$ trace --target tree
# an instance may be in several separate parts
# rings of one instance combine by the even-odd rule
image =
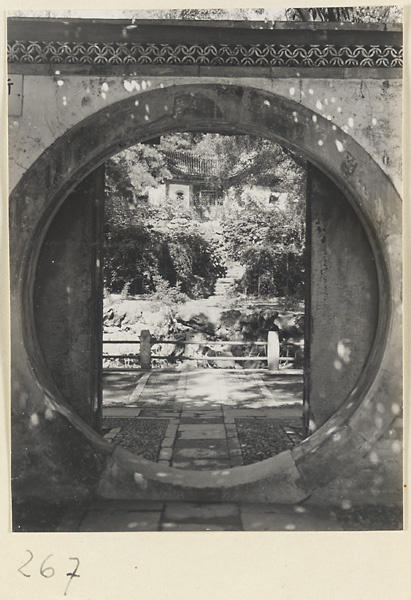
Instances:
[[[338,22],[345,21],[362,23],[377,22],[401,22],[402,18],[402,11],[401,7],[394,6],[344,7],[338,7],[304,8],[297,8],[285,9],[286,20],[309,21]]]
[[[295,203],[293,209],[286,212],[275,205],[264,206],[251,196],[239,203],[234,203],[228,209],[224,219],[224,236],[229,254],[246,268],[239,283],[242,291],[248,295],[290,297],[302,301],[304,293],[305,212],[303,206]]]
[[[104,271],[105,285],[109,291],[119,293],[126,285],[132,295],[156,291],[156,282],[163,280],[192,297],[203,297],[212,294],[217,278],[226,272],[216,247],[198,231],[189,210],[183,211],[175,203],[157,207],[149,206],[147,187],[157,187],[169,173],[167,169],[165,156],[157,147],[144,144],[139,144],[118,154],[106,163],[106,198],[104,248]],[[171,229],[163,224],[165,220],[174,224]]]

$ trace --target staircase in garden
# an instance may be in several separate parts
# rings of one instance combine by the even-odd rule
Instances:
[[[229,290],[232,285],[233,285],[235,280],[234,277],[225,277],[223,278],[219,278],[216,283],[215,286],[215,290],[213,296],[225,296]]]

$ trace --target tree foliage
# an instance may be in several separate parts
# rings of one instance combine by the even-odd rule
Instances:
[[[402,18],[402,11],[400,7],[394,6],[373,6],[347,7],[342,6],[338,7],[302,8],[294,8],[286,9],[285,15],[288,20],[305,21],[340,22],[345,21],[357,23],[386,22],[400,22]]]
[[[212,293],[217,278],[226,272],[216,247],[202,235],[196,226],[191,212],[176,204],[169,204],[158,207],[151,206],[148,201],[147,187],[156,187],[169,175],[164,156],[155,146],[140,144],[115,156],[106,163],[106,198],[104,248],[104,276],[106,289],[118,294],[127,284],[130,294],[141,294],[155,291],[159,281],[163,280],[171,286],[177,286],[181,292],[191,297],[206,297]]]
[[[193,298],[206,297],[212,293],[217,278],[225,274],[221,251],[246,267],[240,286],[243,292],[256,295],[301,296],[304,276],[303,256],[305,211],[305,161],[271,141],[246,135],[226,136],[214,134],[183,133],[163,136],[159,145],[140,144],[119,154],[107,163],[107,195],[105,243],[106,249],[105,274],[106,286],[110,291],[119,292],[127,284],[132,294],[156,291],[160,280]],[[216,166],[209,181],[226,199],[220,218],[223,231],[223,244],[199,226],[194,210],[182,204],[166,202],[156,206],[149,204],[147,188],[157,186],[170,176],[165,156],[169,150],[183,151],[204,158],[212,158]],[[271,190],[271,203],[264,202],[258,195],[258,189]],[[286,200],[282,207],[277,200],[281,197]]]
[[[229,255],[246,267],[240,282],[240,290],[246,295],[292,297],[298,300],[303,299],[305,271],[304,259],[305,237],[305,214],[303,198],[294,203],[293,207],[286,212],[275,205],[265,205],[249,196],[240,202],[231,203],[226,212],[224,219],[224,235]]]

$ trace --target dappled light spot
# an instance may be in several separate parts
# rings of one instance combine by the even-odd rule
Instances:
[[[30,417],[30,425],[33,427],[35,427],[39,425],[39,418],[37,414],[38,413],[33,413]]]
[[[319,146],[323,146],[324,143],[323,140],[319,140],[318,143]]]
[[[335,103],[336,101],[336,99],[333,95],[331,98],[331,103]]]
[[[294,87],[291,87],[289,90],[290,95],[293,96],[295,95],[295,91],[296,91]]]
[[[296,525],[292,523],[288,524],[285,527],[286,530],[291,531],[296,529]]]
[[[44,414],[46,420],[53,420],[55,417],[55,412],[49,407],[48,406]]]
[[[376,417],[375,420],[375,424],[377,428],[381,429],[383,425],[383,419],[380,417]]]
[[[341,439],[341,434],[337,433],[338,434],[333,435],[332,440],[333,438],[333,442],[339,442]]]
[[[349,363],[350,361],[351,349],[346,345],[344,343],[341,339],[338,343],[337,348],[337,353],[339,357],[344,361],[342,362]]]
[[[337,112],[341,113],[342,112],[342,108],[341,107],[337,107]]]
[[[55,73],[55,75],[60,75],[60,71],[58,70],[56,70]]]
[[[399,414],[401,410],[400,406],[396,403],[393,403],[391,406],[391,410],[394,415],[398,415]]]
[[[106,93],[105,92],[101,92],[101,97],[104,99],[106,99]]]
[[[69,294],[73,293],[72,292],[72,288],[70,286],[66,286],[66,292]]]
[[[316,429],[316,425],[314,420],[310,419],[309,422],[309,427],[310,431],[314,431]]]
[[[126,80],[125,80],[123,85],[127,91],[132,92],[135,88],[138,92],[140,89],[140,85],[137,81],[133,80],[130,81]]]
[[[377,411],[382,414],[386,413],[385,412],[385,406],[380,402],[378,403],[377,404]]]
[[[296,513],[305,513],[306,511],[306,509],[304,507],[300,506],[296,506],[294,509]]]
[[[104,82],[101,87],[102,91],[103,91],[107,92],[109,89],[109,87],[107,83],[105,82]]]
[[[377,123],[377,120],[378,119],[374,118],[372,120],[372,124],[374,127]]]
[[[63,106],[67,106],[67,97],[65,96],[64,95],[62,100]]]
[[[342,368],[342,364],[340,360],[336,359],[333,364],[335,369],[340,371]]]
[[[133,476],[135,483],[139,485],[139,487],[143,488],[144,489],[148,486],[147,481],[141,473],[135,472]]]
[[[392,443],[391,447],[393,451],[394,452],[398,454],[401,453],[402,445],[400,441],[398,440],[396,440]]]
[[[64,81],[62,80],[58,80],[57,83],[58,86],[60,87],[64,85]]]
[[[354,120],[351,116],[348,120],[348,124],[350,128],[353,128],[354,126]]]
[[[344,151],[344,147],[343,143],[339,140],[335,140],[335,142],[337,149],[339,152],[343,152]]]
[[[317,121],[317,117],[314,113],[312,116],[312,119],[315,124]]]
[[[341,502],[341,508],[344,510],[349,510],[352,506],[352,504],[350,500],[346,500],[346,499]]]
[[[378,454],[374,451],[371,451],[369,456],[371,464],[378,464],[379,462],[379,458]]]
[[[323,109],[323,105],[320,100],[317,100],[316,104],[316,108],[319,110],[322,110]]]
[[[308,91],[310,95],[313,95],[314,94],[314,90],[311,88],[310,87]]]

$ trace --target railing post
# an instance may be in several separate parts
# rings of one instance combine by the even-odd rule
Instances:
[[[269,331],[268,334],[267,346],[268,368],[269,371],[275,371],[279,369],[280,348],[278,331]]]
[[[140,365],[141,369],[151,369],[151,336],[149,330],[141,330],[140,337]]]

